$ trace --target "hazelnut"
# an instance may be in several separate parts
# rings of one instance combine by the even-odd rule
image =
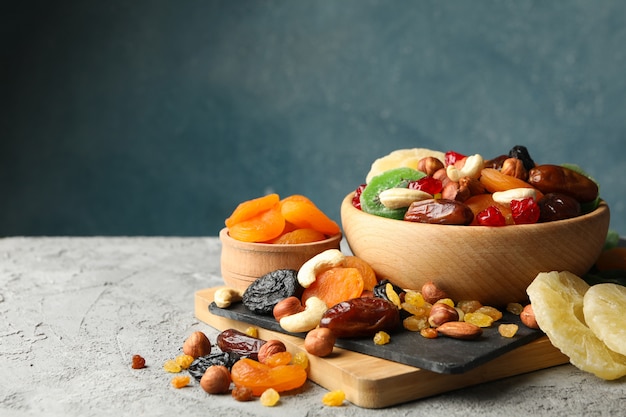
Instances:
[[[332,331],[328,328],[315,328],[307,333],[304,343],[305,350],[310,354],[315,356],[322,357],[328,356],[332,353],[336,339],[336,338]]]
[[[421,293],[425,301],[431,304],[433,304],[440,300],[445,298],[449,298],[448,294],[443,290],[438,287],[433,281],[428,281],[424,283],[421,289]]]
[[[277,353],[284,352],[287,350],[285,344],[279,340],[272,339],[265,342],[261,347],[258,352],[258,356],[257,360],[262,363],[265,363],[266,359],[273,355]]]
[[[284,317],[290,316],[305,311],[299,298],[295,296],[291,296],[284,299],[279,302],[274,306],[273,311],[273,315],[276,320],[279,321]]]
[[[183,353],[187,355],[192,356],[194,359],[203,356],[210,354],[212,346],[207,336],[203,332],[197,331],[189,336],[185,341],[183,345]]]
[[[437,158],[433,157],[426,157],[419,160],[417,168],[419,171],[423,172],[428,176],[432,175],[440,169],[444,168],[444,164]]]
[[[225,366],[219,365],[211,365],[205,372],[201,378],[200,385],[204,391],[210,394],[223,394],[229,392],[231,381],[231,376],[229,370]]]
[[[520,319],[523,324],[530,328],[534,329],[538,329],[540,328],[536,320],[534,312],[531,303],[525,306],[520,314]]]
[[[457,310],[453,307],[447,304],[443,303],[435,303],[431,308],[428,320],[429,324],[433,327],[437,327],[447,322],[459,320],[459,314]]]
[[[462,185],[458,182],[453,181],[449,181],[443,188],[441,192],[441,198],[444,199],[454,200],[462,202],[466,200],[471,197],[471,193],[470,189],[466,186]]]

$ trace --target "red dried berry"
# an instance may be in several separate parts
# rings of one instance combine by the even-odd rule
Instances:
[[[441,181],[431,176],[427,176],[415,181],[410,181],[407,188],[411,189],[420,190],[428,193],[434,195],[441,192],[443,188]]]
[[[533,198],[528,197],[520,200],[512,200],[510,205],[511,207],[512,218],[513,218],[515,224],[532,224],[536,223],[539,219],[541,211],[538,205]]]
[[[504,216],[500,210],[495,206],[490,206],[477,214],[476,218],[479,225],[497,227],[506,225],[506,220]]]
[[[445,153],[445,165],[448,166],[452,165],[457,161],[462,159],[466,157],[466,155],[461,154],[451,150]]]
[[[363,191],[367,184],[360,184],[356,189],[352,199],[352,205],[356,208],[360,210],[361,210],[361,208],[360,197]]]

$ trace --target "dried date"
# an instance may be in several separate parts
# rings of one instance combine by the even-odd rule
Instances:
[[[278,269],[262,276],[252,282],[243,293],[242,300],[243,305],[254,313],[262,315],[271,315],[275,305],[282,300],[291,296],[300,296],[303,290],[297,279],[297,271],[290,269]]]
[[[427,200],[417,201],[412,203],[405,214],[404,220],[408,221],[433,224],[448,225],[467,225],[471,223],[474,217],[472,210],[465,204],[458,201],[447,199],[429,199]]]
[[[248,357],[256,360],[258,357],[258,353],[261,347],[267,341],[254,337],[250,336],[242,332],[235,329],[227,329],[218,334],[216,341],[218,346],[222,352],[228,352],[237,354],[243,357]]]
[[[327,310],[320,322],[320,327],[329,328],[337,338],[362,337],[368,337],[372,336],[379,331],[394,331],[398,329],[401,323],[399,310],[392,302],[381,298],[372,297],[368,298],[357,298],[339,303]]]
[[[529,171],[529,175],[528,182],[533,186],[545,194],[552,193],[558,193],[567,195],[574,198],[581,203],[589,202],[595,200],[598,195],[598,186],[594,181],[583,175],[569,168],[562,166],[550,164],[537,166]]]

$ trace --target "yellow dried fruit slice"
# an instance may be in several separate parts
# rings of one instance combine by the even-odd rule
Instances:
[[[626,355],[626,287],[611,283],[594,284],[584,295],[583,306],[583,312],[586,323],[596,336],[606,344],[608,348],[622,355]]]
[[[573,365],[582,370],[593,374],[600,378],[608,380],[614,380],[626,375],[626,357],[613,351],[601,340],[593,332],[586,324],[583,311],[584,296],[590,287],[586,282],[579,277],[567,271],[559,272],[558,271],[539,273],[527,289],[527,293],[530,299],[537,322],[542,330],[546,333],[552,344],[568,357]]]
[[[388,170],[401,167],[406,167],[416,169],[420,159],[431,156],[437,158],[443,163],[445,162],[445,153],[440,151],[431,150],[426,148],[411,148],[407,149],[401,149],[395,150],[386,155],[375,160],[371,165],[370,170],[366,176],[366,183],[369,183],[372,178]]]

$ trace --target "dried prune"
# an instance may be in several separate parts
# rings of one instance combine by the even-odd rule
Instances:
[[[386,289],[387,284],[391,284],[394,291],[400,296],[402,301],[404,296],[405,290],[398,286],[392,283],[387,279],[385,279],[378,282],[374,288],[373,291],[374,296],[376,297],[385,299],[389,301],[388,295]]]
[[[553,193],[548,193],[541,198],[537,203],[540,211],[539,222],[547,222],[566,219],[576,217],[581,214],[581,206],[579,202],[572,197],[563,194]]]
[[[218,334],[216,341],[218,346],[222,352],[232,352],[242,356],[246,356],[256,360],[258,357],[258,352],[262,345],[266,343],[266,341],[249,335],[235,329],[227,329]]]
[[[320,322],[320,327],[325,327],[330,329],[336,337],[340,338],[353,337],[368,337],[372,336],[379,331],[386,331],[391,332],[399,329],[401,323],[399,309],[391,302],[385,299],[374,297],[369,298],[357,298],[339,303],[327,310]]]
[[[285,298],[292,296],[300,297],[303,290],[297,279],[297,271],[292,269],[279,269],[270,272],[260,277],[251,283],[244,292],[242,299],[244,306],[254,313],[262,315],[271,315],[274,307],[278,302]]]
[[[242,358],[239,354],[232,352],[215,352],[208,355],[196,358],[191,364],[188,369],[189,374],[195,378],[199,382],[207,368],[214,365],[219,365],[224,366],[229,369],[231,369],[235,362]]]
[[[508,156],[514,158],[521,160],[524,166],[527,171],[531,169],[536,165],[534,161],[531,157],[526,147],[519,145],[515,145],[509,152]]]

